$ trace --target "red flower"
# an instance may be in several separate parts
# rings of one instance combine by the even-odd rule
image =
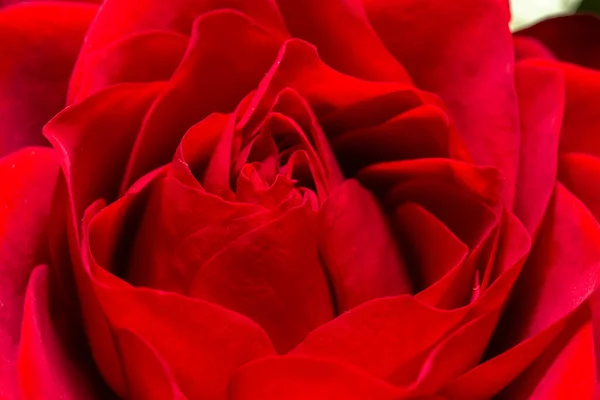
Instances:
[[[505,1],[383,0],[170,0],[105,0],[101,6],[79,3],[25,3],[0,9],[0,105],[0,173],[4,180],[0,198],[0,270],[7,284],[0,290],[0,393],[7,398],[260,399],[382,399],[593,398],[597,389],[595,343],[600,337],[595,322],[600,265],[600,142],[594,137],[600,91],[598,20],[590,16],[552,19],[511,36]],[[24,146],[44,145],[44,135],[54,148]]]

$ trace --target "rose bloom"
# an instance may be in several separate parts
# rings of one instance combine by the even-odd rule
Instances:
[[[596,290],[600,276],[600,22],[592,16],[556,17],[511,36],[507,3],[500,0],[106,0],[102,2],[24,2],[0,7],[0,399],[206,399],[227,400],[326,399],[375,400],[426,399],[594,399],[598,389],[595,341],[600,339]]]

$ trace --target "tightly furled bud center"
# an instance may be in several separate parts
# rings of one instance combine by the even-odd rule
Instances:
[[[229,116],[219,135],[219,130],[213,132],[218,139],[209,159],[197,159],[188,148],[200,145],[207,132],[201,125],[187,134],[182,143],[183,158],[193,166],[193,171],[201,185],[208,191],[221,196],[226,200],[259,204],[271,208],[292,197],[312,196],[307,190],[317,195],[320,204],[325,201],[329,192],[344,180],[325,136],[310,107],[298,92],[288,88],[280,92],[268,109],[262,110],[252,107],[253,94],[242,103],[234,115]],[[229,182],[224,181],[229,170]]]
[[[90,223],[90,252],[98,264],[135,286],[179,294],[196,301],[205,301],[249,317],[267,332],[277,352],[286,353],[303,341],[308,334],[335,317],[373,299],[412,293],[444,308],[460,307],[478,296],[471,290],[481,281],[487,285],[491,270],[482,264],[489,256],[497,219],[486,203],[496,194],[494,174],[457,160],[468,157],[439,99],[406,84],[371,82],[343,74],[322,63],[314,46],[295,38],[285,42],[259,84],[242,98],[230,113],[214,112],[188,126],[170,163],[141,178],[121,199],[99,212]],[[142,149],[160,150],[149,137],[138,142],[128,167],[146,164]],[[441,261],[431,256],[430,233],[443,245]],[[465,226],[460,217],[476,211],[480,213]],[[430,227],[426,236],[419,227]]]

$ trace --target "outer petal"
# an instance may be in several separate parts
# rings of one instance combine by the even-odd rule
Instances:
[[[593,332],[589,310],[585,306],[583,310],[578,311],[570,323],[552,343],[547,347],[542,355],[514,382],[497,397],[502,399],[558,400],[570,398],[585,399],[596,399],[597,376]]]
[[[229,385],[229,400],[287,400],[310,399],[319,400],[334,399],[357,400],[396,400],[404,398],[401,391],[382,380],[376,379],[363,371],[353,366],[325,359],[299,356],[285,356],[265,358],[244,366],[237,371]]]
[[[503,2],[496,0],[455,1],[437,0],[424,2],[420,0],[362,0],[374,28],[392,54],[403,64],[418,87],[435,92],[444,100],[475,161],[481,165],[494,165],[502,171],[507,181],[504,198],[511,202],[517,172],[519,149],[518,105],[514,86],[513,67],[514,59],[512,41]]]
[[[466,309],[447,311],[432,308],[407,295],[376,299],[362,304],[345,313],[314,331],[300,344],[290,354],[333,358],[359,367],[380,378],[394,380],[397,374],[405,364],[432,346],[454,328],[466,314]]]
[[[85,375],[81,365],[76,364],[77,357],[70,353],[70,349],[62,342],[53,326],[50,305],[52,297],[51,291],[52,287],[51,272],[47,266],[43,265],[36,268],[33,272],[28,286],[25,303],[18,363],[21,387],[24,399],[57,398],[68,400],[74,400],[100,398],[113,398],[107,393],[103,392],[101,388],[91,386]]]
[[[0,11],[0,157],[27,145],[39,145],[47,143],[41,133],[43,125],[56,113],[62,109],[65,103],[67,87],[71,72],[88,26],[96,11],[96,7],[92,5],[50,2],[48,3],[25,3],[5,8]]]
[[[447,386],[442,392],[450,398],[471,399],[486,399],[491,398],[505,388],[520,374],[539,357],[557,335],[571,321],[561,321],[539,335],[524,341],[507,351],[478,365]]]
[[[600,17],[593,15],[578,14],[580,15],[562,16],[545,20],[533,26],[516,33],[520,37],[528,37],[536,40],[547,48],[560,60],[595,69],[600,69],[600,42],[597,37],[600,37]]]
[[[559,159],[559,167],[558,178],[561,183],[580,200],[581,200],[594,216],[600,221],[600,158],[586,154],[576,153],[562,153]]]
[[[554,60],[555,58],[553,55],[546,47],[536,40],[528,37],[522,36],[514,36],[515,54],[515,60],[520,61],[525,60],[529,58],[539,58],[549,60]]]
[[[596,221],[583,204],[561,185],[557,184],[553,197],[531,254],[513,291],[513,296],[496,332],[495,338],[489,351],[491,355],[499,354],[470,371],[448,387],[448,393],[457,398],[488,398],[497,393],[527,368],[564,329],[568,329],[577,317],[576,312],[597,288],[600,270],[600,229]]]
[[[489,338],[495,325],[498,315],[498,311],[493,311],[465,323],[433,347],[432,350],[417,358],[416,369],[411,364],[400,373],[396,374],[395,381],[405,383],[404,389],[413,396],[438,393],[445,384],[476,365],[482,356]]]
[[[600,229],[597,222],[584,205],[559,183],[554,191],[554,198],[531,254],[515,288],[511,304],[505,315],[504,326],[511,333],[502,335],[507,344],[513,344],[537,334],[568,315],[587,299],[600,283]]]
[[[2,179],[2,189],[0,193],[0,282],[0,322],[0,383],[1,393],[9,398],[17,398],[19,394],[16,364],[26,287],[32,268],[44,258],[46,250],[45,245],[47,238],[46,231],[52,196],[58,172],[58,161],[53,150],[44,148],[27,148],[0,159],[0,175]]]
[[[135,400],[185,400],[186,398],[180,391],[170,370],[169,367],[149,344],[130,331],[124,330],[119,330],[116,334],[125,371],[128,389],[127,398]]]
[[[31,0],[0,0],[0,7],[14,4],[21,3],[29,2]],[[98,4],[102,2],[102,0],[61,0],[65,2],[86,3],[93,3]],[[42,2],[47,1],[51,2],[56,0],[36,0],[36,2]]]
[[[565,79],[566,95],[564,116],[561,135],[560,146],[560,152],[574,152],[587,153],[600,156],[600,135],[590,134],[600,128],[600,116],[597,112],[600,96],[600,72],[566,63],[555,63],[563,72]]]
[[[123,237],[114,233],[119,232],[127,234],[136,223],[131,217],[143,210],[145,199],[161,170],[139,182],[122,198],[100,212],[88,226],[97,206],[91,207],[84,221],[84,232],[90,234],[83,237],[85,261],[82,270],[78,271],[79,284],[85,297],[84,314],[88,319],[88,333],[99,367],[117,393],[122,396],[126,393],[126,378],[149,379],[146,375],[119,376],[123,367],[117,356],[112,331],[125,329],[132,332],[151,346],[170,368],[181,391],[190,398],[208,398],[223,399],[230,375],[235,368],[255,358],[273,354],[273,347],[266,333],[254,322],[243,316],[207,302],[171,293],[132,287],[103,268],[102,265],[110,265],[110,260],[118,260],[121,264],[127,260]],[[126,346],[117,350],[129,351]]]

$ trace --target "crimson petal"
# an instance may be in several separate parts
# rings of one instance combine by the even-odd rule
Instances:
[[[0,10],[0,52],[2,59],[0,66],[0,151],[0,157],[25,146],[34,145],[42,145],[47,143],[41,133],[43,125],[56,113],[63,108],[66,100],[67,86],[71,72],[88,26],[98,8],[90,4],[62,3],[58,2],[38,3],[34,2],[15,5]]]
[[[87,36],[86,41],[76,65],[69,89],[69,104],[77,92],[84,72],[86,59],[90,53],[97,51],[113,42],[133,34],[151,31],[169,31],[189,35],[195,20],[209,12],[217,10],[231,10],[241,12],[259,24],[266,27],[275,35],[288,35],[274,0],[258,0],[250,2],[243,0],[176,0],[166,3],[162,0],[149,0],[141,3],[137,0],[105,0]]]
[[[375,298],[403,294],[411,292],[411,284],[402,255],[398,251],[391,229],[386,221],[385,216],[375,197],[355,180],[347,180],[334,190],[325,202],[319,213],[320,254],[332,283],[338,312],[342,313],[364,302]]]
[[[274,60],[283,40],[282,36],[274,35],[256,22],[240,12],[229,10],[219,10],[204,14],[195,21],[188,49],[184,58],[171,79],[165,91],[153,105],[143,125],[133,150],[121,189],[122,194],[136,180],[149,171],[171,160],[183,135],[193,125],[214,112],[232,112],[245,95],[256,87]]]
[[[88,333],[95,357],[103,357],[105,361],[97,363],[105,376],[112,375],[110,382],[118,395],[125,395],[125,381],[119,382],[119,369],[124,367],[118,360],[107,359],[108,355],[100,352],[117,352],[111,331],[124,329],[130,331],[153,347],[169,366],[182,392],[190,398],[208,398],[224,399],[227,382],[233,369],[255,358],[273,354],[273,347],[266,333],[252,321],[241,315],[207,302],[175,294],[143,288],[135,288],[105,270],[96,260],[104,262],[118,255],[120,238],[115,232],[125,232],[130,209],[137,207],[161,175],[159,171],[136,184],[122,199],[94,215],[98,207],[91,208],[85,217],[83,242],[85,259],[78,276],[80,285],[88,288],[87,299],[83,304],[88,322],[101,321],[108,326],[103,330],[93,331],[94,325],[89,325]],[[202,343],[198,342],[198,332],[202,332]],[[119,351],[129,351],[129,347],[120,347]]]
[[[514,59],[512,39],[509,29],[504,1],[493,0],[457,1],[435,0],[424,2],[420,0],[363,0],[367,14],[375,30],[391,53],[403,64],[418,87],[438,94],[445,102],[476,164],[496,166],[506,178],[507,184],[504,188],[504,198],[511,204],[518,165],[519,149],[519,128],[517,99],[514,87]]]
[[[339,71],[364,79],[371,80],[410,83],[410,78],[400,63],[386,49],[371,27],[359,0],[330,0],[326,3],[318,0],[306,0],[301,3],[293,0],[276,0],[287,26],[293,37],[302,39],[315,45],[318,49],[324,61]]]
[[[446,335],[460,322],[467,312],[464,308],[451,311],[440,310],[428,306],[408,295],[394,297],[380,298],[362,304],[341,315],[310,333],[304,341],[289,353],[292,354],[331,358],[360,367],[375,376],[384,379],[389,378],[406,363],[429,348]]]
[[[558,58],[563,61],[594,69],[600,70],[600,43],[597,39],[600,35],[600,18],[595,15],[581,14],[577,15],[563,16],[547,19],[523,30],[517,32],[518,37],[525,37],[535,39],[553,53]]]
[[[515,74],[517,91],[519,98],[522,137],[520,152],[519,172],[515,197],[514,211],[532,235],[536,232],[542,219],[549,202],[556,180],[559,138],[562,121],[562,111],[565,105],[564,92],[564,81],[560,70],[551,66],[547,66],[530,61],[522,61],[517,64]]]
[[[114,84],[130,82],[144,82],[165,81],[169,79],[179,64],[187,48],[188,38],[184,35],[173,32],[153,31],[132,35],[114,42],[90,54],[85,63],[85,73],[74,101],[78,102],[88,96]]]
[[[116,335],[118,344],[121,348],[120,352],[126,376],[128,390],[127,397],[132,399],[165,400],[185,400],[186,398],[180,391],[168,366],[148,343],[140,338],[132,332],[127,330],[117,330]]]
[[[0,193],[0,274],[3,283],[0,287],[0,321],[0,354],[0,386],[8,397],[19,397],[19,392],[16,364],[26,287],[33,267],[43,259],[44,245],[47,238],[46,226],[50,210],[52,195],[58,172],[58,161],[53,151],[46,148],[25,148],[0,159],[0,175],[3,181],[3,187]]]
[[[94,201],[100,198],[111,202],[118,195],[118,186],[123,177],[124,170],[140,126],[150,104],[164,87],[162,83],[133,83],[114,86],[90,96],[81,102],[65,109],[49,122],[44,128],[44,133],[62,157],[62,167],[65,174],[76,219],[81,218],[85,209]]]
[[[25,302],[18,363],[21,387],[24,399],[36,399],[54,397],[67,400],[111,398],[113,397],[94,387],[85,375],[82,365],[76,364],[77,358],[73,358],[60,339],[52,324],[50,307],[51,295],[50,291],[52,283],[50,269],[45,265],[40,265],[32,273],[27,290]]]
[[[403,392],[382,380],[376,379],[358,368],[346,364],[320,358],[297,356],[290,356],[265,358],[244,366],[237,371],[230,382],[229,389],[230,400],[275,400],[310,399],[319,400],[334,399],[357,400],[393,400],[404,399]],[[437,400],[433,398],[421,400]]]
[[[589,399],[596,398],[597,379],[596,362],[594,354],[594,343],[592,326],[588,309],[584,308],[577,313],[569,324],[553,342],[549,344],[540,357],[514,382],[498,395],[498,399],[508,399],[525,398],[533,400],[539,400],[572,398]]]

